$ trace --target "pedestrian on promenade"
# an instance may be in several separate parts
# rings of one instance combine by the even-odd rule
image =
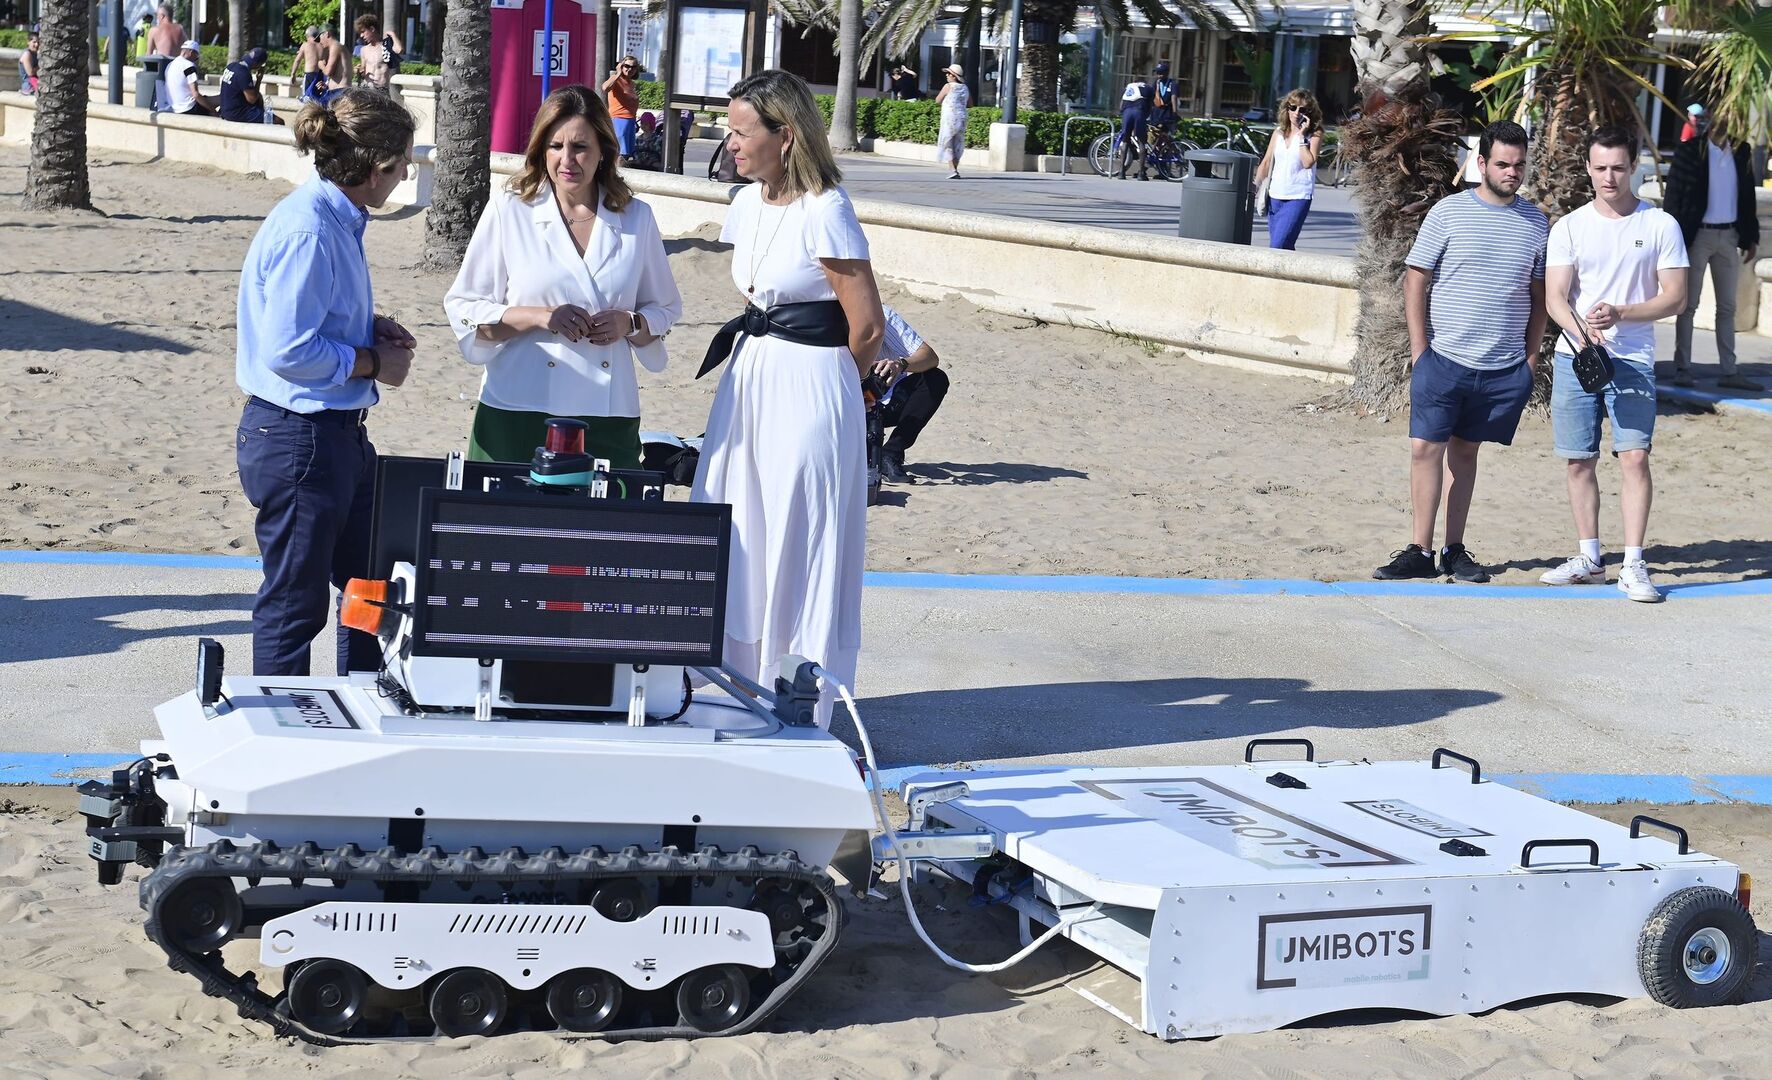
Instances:
[[[304,102],[319,100],[314,92],[316,85],[325,82],[321,67],[324,51],[320,42],[321,30],[316,26],[308,26],[305,31],[303,41],[298,49],[291,68],[291,87],[300,86],[300,99]]]
[[[1254,178],[1258,188],[1265,179],[1270,208],[1266,219],[1271,249],[1294,250],[1314,195],[1315,169],[1322,143],[1322,113],[1313,93],[1303,89],[1294,89],[1279,104],[1279,119]]]
[[[741,81],[731,90],[729,142],[739,171],[755,182],[737,192],[728,210],[720,240],[732,244],[732,277],[745,303],[745,315],[722,328],[704,359],[701,374],[727,361],[707,424],[691,498],[732,506],[732,539],[725,656],[740,671],[769,685],[781,656],[792,653],[812,658],[852,687],[861,638],[861,599],[866,517],[865,410],[860,382],[881,350],[884,318],[864,236],[827,141],[825,125],[809,88],[794,74],[768,69]],[[832,695],[827,692],[816,713],[819,725],[828,725]]]
[[[1170,75],[1170,64],[1165,60],[1155,65],[1153,77],[1150,81],[1151,95],[1151,109],[1148,122],[1152,140],[1160,138],[1167,140],[1178,119],[1178,107],[1176,99],[1179,84]]]
[[[939,368],[939,355],[893,307],[883,305],[884,334],[879,358],[872,370],[886,390],[878,405],[881,426],[894,429],[883,445],[879,465],[882,480],[894,483],[911,483],[911,478],[904,469],[905,456],[943,402],[951,383],[946,372]]]
[[[1701,132],[1703,123],[1706,118],[1706,110],[1703,104],[1694,102],[1687,107],[1686,114],[1680,134],[1680,139],[1682,143],[1695,139]]]
[[[167,57],[176,57],[181,50],[181,43],[186,42],[186,30],[174,19],[171,6],[162,2],[157,8],[155,25],[150,33],[148,42],[150,54]]]
[[[377,313],[362,239],[370,208],[379,208],[410,171],[415,124],[409,112],[388,96],[365,89],[346,90],[330,107],[307,104],[292,125],[297,153],[313,156],[317,174],[275,206],[258,231],[245,258],[238,299],[236,378],[247,399],[235,439],[242,489],[256,510],[255,531],[265,574],[253,608],[253,672],[261,676],[308,676],[310,646],[327,622],[328,582],[341,589],[350,578],[368,576],[376,455],[365,428],[366,413],[379,399],[377,383],[397,388],[407,378],[416,342],[397,321]],[[375,671],[382,661],[375,637],[339,626],[337,671]]]
[[[543,438],[549,417],[572,417],[587,424],[586,451],[620,469],[641,466],[640,405],[634,358],[652,372],[663,371],[667,360],[663,338],[682,313],[682,303],[651,207],[633,195],[617,168],[617,141],[601,95],[587,86],[571,85],[552,91],[537,114],[520,171],[488,201],[444,305],[465,360],[484,369],[468,452],[473,460],[528,461]]]
[[[399,72],[404,46],[390,29],[384,34],[379,17],[373,14],[365,14],[358,17],[353,24],[360,44],[357,49],[357,73],[361,84],[385,92],[389,91],[392,77]]]
[[[325,81],[327,94],[334,94],[350,85],[351,68],[347,61],[347,52],[331,26],[321,29],[321,59],[320,70]]]
[[[1667,177],[1663,207],[1679,224],[1686,245],[1689,263],[1686,306],[1676,320],[1675,368],[1672,381],[1677,386],[1691,386],[1695,382],[1691,369],[1695,314],[1701,299],[1707,269],[1715,282],[1715,334],[1720,371],[1719,387],[1756,392],[1765,387],[1737,371],[1735,314],[1737,293],[1742,266],[1754,262],[1760,237],[1751,149],[1746,143],[1730,139],[1723,126],[1701,113],[1695,115],[1700,137],[1682,143],[1674,153]]]
[[[218,113],[223,119],[245,123],[265,123],[282,125],[282,119],[276,116],[263,96],[262,83],[269,53],[261,47],[252,48],[239,60],[227,65],[221,76]]]
[[[918,85],[918,74],[901,62],[893,66],[890,83],[892,97],[897,100],[916,100],[923,97]]]
[[[1447,576],[1463,582],[1487,582],[1490,576],[1465,547],[1464,536],[1483,442],[1510,445],[1533,387],[1536,356],[1545,331],[1544,274],[1548,219],[1538,207],[1517,195],[1526,169],[1527,134],[1518,124],[1504,121],[1490,125],[1480,136],[1477,153],[1480,186],[1445,197],[1429,210],[1408,255],[1404,283],[1405,309],[1412,349],[1410,486],[1413,515],[1413,541],[1372,575],[1385,580]],[[1433,552],[1435,523],[1445,488],[1445,541],[1437,567]]]
[[[962,178],[959,169],[964,148],[970,102],[970,91],[964,81],[963,69],[957,64],[942,69],[946,82],[935,98],[940,108],[940,121],[937,144],[938,162],[951,169],[949,179]]]
[[[1121,124],[1115,143],[1116,158],[1120,161],[1117,177],[1125,180],[1134,152],[1138,155],[1140,181],[1148,181],[1148,156],[1145,145],[1153,95],[1150,80],[1136,75],[1123,90],[1121,100]]]
[[[214,104],[199,91],[200,81],[197,65],[200,53],[197,43],[193,40],[184,41],[175,57],[165,67],[165,78],[168,106],[172,112],[181,114],[202,113],[214,116],[219,115]]]
[[[141,15],[132,46],[134,53],[133,62],[135,66],[142,66],[142,60],[150,54],[149,40],[154,23],[154,15],[150,12],[145,12]]]
[[[34,27],[28,35],[26,48],[18,59],[20,82],[20,92],[26,95],[33,95],[37,93],[39,85],[40,63],[40,34]]]
[[[1616,125],[1596,130],[1588,140],[1587,170],[1596,198],[1560,219],[1550,233],[1546,274],[1546,309],[1567,337],[1558,343],[1553,372],[1551,410],[1555,452],[1567,461],[1567,484],[1580,552],[1540,578],[1551,586],[1605,582],[1599,534],[1599,493],[1596,474],[1602,415],[1610,418],[1613,451],[1621,467],[1625,556],[1616,586],[1632,600],[1655,603],[1663,598],[1645,566],[1644,545],[1653,489],[1649,458],[1656,415],[1654,322],[1684,310],[1688,260],[1678,224],[1672,216],[1637,197],[1630,185],[1639,150],[1636,135]],[[1602,345],[1614,360],[1616,375],[1596,392],[1585,391],[1574,372],[1572,342]]]
[[[636,81],[641,71],[639,60],[631,54],[621,58],[616,67],[603,82],[601,88],[607,96],[607,112],[612,121],[622,165],[636,154],[638,94]]]

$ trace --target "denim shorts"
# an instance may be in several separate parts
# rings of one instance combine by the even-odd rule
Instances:
[[[1411,372],[1410,437],[1437,443],[1456,437],[1466,441],[1511,444],[1534,383],[1531,369],[1523,360],[1505,369],[1476,370],[1446,358],[1428,347],[1417,360]]]
[[[1551,400],[1551,411],[1555,453],[1564,459],[1581,460],[1596,458],[1601,450],[1601,416],[1611,417],[1612,453],[1650,449],[1656,418],[1656,389],[1652,364],[1614,357],[1616,372],[1614,379],[1595,394],[1585,391],[1573,372],[1571,357],[1559,351],[1555,354]]]

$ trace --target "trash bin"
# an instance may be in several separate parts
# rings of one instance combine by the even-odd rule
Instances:
[[[165,65],[169,62],[169,58],[161,56],[147,56],[137,60],[143,69],[135,75],[135,104],[137,108],[154,109],[156,101],[157,85],[164,76]]]
[[[1178,233],[1180,237],[1248,245],[1252,240],[1254,209],[1252,177],[1259,159],[1253,155],[1225,149],[1204,149],[1187,151],[1189,174],[1183,185]]]

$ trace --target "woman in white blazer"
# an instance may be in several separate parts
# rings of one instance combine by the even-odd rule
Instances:
[[[618,151],[611,120],[599,94],[580,84],[552,92],[538,112],[522,170],[486,205],[457,277],[445,298],[445,309],[466,361],[485,368],[468,451],[474,460],[528,461],[542,440],[547,417],[572,417],[588,423],[587,451],[621,469],[640,465],[639,402],[634,356],[650,371],[662,371],[666,361],[663,338],[683,308],[651,209],[634,196],[617,171]]]

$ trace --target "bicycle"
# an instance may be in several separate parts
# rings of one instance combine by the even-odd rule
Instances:
[[[1092,142],[1088,155],[1092,167],[1099,176],[1114,177],[1130,166],[1135,157],[1142,155],[1145,167],[1156,171],[1162,179],[1173,182],[1184,181],[1191,170],[1185,153],[1200,148],[1195,143],[1158,132],[1147,147],[1136,133],[1128,133],[1123,142],[1118,131],[1104,134]]]
[[[1225,133],[1224,137],[1211,143],[1209,148],[1235,150],[1260,157],[1266,154],[1267,138],[1274,129],[1272,125],[1256,126],[1242,120],[1203,119],[1195,122],[1203,126],[1221,128]],[[1258,141],[1257,132],[1262,136]]]

